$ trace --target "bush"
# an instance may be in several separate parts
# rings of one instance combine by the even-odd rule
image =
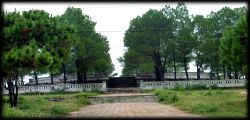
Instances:
[[[67,113],[67,110],[59,106],[55,105],[56,106],[53,106],[50,110],[51,113],[57,115],[63,114]]]
[[[26,117],[27,115],[28,114],[22,111],[17,108],[11,108],[9,104],[4,104],[3,107],[3,117],[9,118],[18,117]]]
[[[164,89],[155,89],[153,92],[154,94],[158,96],[162,91]]]
[[[208,88],[214,89],[218,89],[218,86],[215,84],[214,84]]]
[[[215,104],[212,103],[208,104],[199,103],[194,105],[193,104],[191,111],[195,113],[206,113],[217,112],[219,108],[219,106]]]
[[[156,93],[158,94],[157,97],[157,98],[159,102],[170,103],[174,103],[178,101],[178,97],[176,93],[165,90],[157,90]]]
[[[186,88],[182,85],[175,85],[173,89],[176,90],[180,91],[184,91],[185,89]]]
[[[77,103],[80,105],[87,105],[91,103],[84,97],[82,97],[77,99]]]
[[[209,88],[205,86],[207,85],[193,84],[195,85],[187,85],[186,88],[188,90],[200,90],[207,89]]]

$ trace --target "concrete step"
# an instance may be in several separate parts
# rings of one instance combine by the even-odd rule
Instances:
[[[138,87],[130,87],[128,88],[107,88],[105,92],[106,93],[141,93],[141,89]]]
[[[127,94],[123,93],[124,94],[108,94],[100,95],[96,96],[88,97],[88,101],[89,100],[91,104],[97,104],[114,103],[129,103],[146,102],[156,102],[156,96],[152,94],[142,93],[131,93]]]

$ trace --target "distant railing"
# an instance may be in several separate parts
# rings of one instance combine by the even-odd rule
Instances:
[[[155,74],[153,73],[137,73],[132,75],[138,79],[146,79],[155,78]],[[184,72],[177,72],[176,75],[176,79],[186,79],[186,73]],[[169,73],[165,73],[164,78],[167,79],[174,79],[175,77],[173,72],[167,72]],[[200,79],[210,79],[210,73],[200,73]],[[197,73],[195,72],[188,72],[189,79],[197,79]],[[213,73],[212,72],[212,76],[213,80],[215,78],[215,74]]]
[[[177,85],[181,85],[185,87],[185,86],[190,85],[206,85],[207,87],[211,86],[224,87],[237,87],[246,86],[246,79],[232,79],[228,80],[197,80],[181,81],[155,81],[147,82],[143,82],[143,80],[140,81],[140,88],[143,89],[147,89],[164,88],[172,88],[176,86]]]
[[[88,91],[95,90],[104,91],[106,88],[106,81],[102,82],[104,83],[94,83],[78,84],[67,84],[63,85],[65,84],[51,85],[44,85],[28,86],[19,86],[18,88],[18,92],[21,93],[33,93],[37,92],[42,93],[52,92],[63,91],[67,92],[72,91],[70,92],[77,91]],[[8,94],[8,91],[4,89],[4,94]]]
[[[106,80],[110,77],[108,75],[102,74],[89,74],[86,76],[88,81],[101,80]],[[51,77],[41,77],[43,78],[38,78],[38,84],[50,84],[51,82]],[[75,82],[75,84],[77,80],[77,76],[75,75],[66,75],[66,83],[70,83]],[[63,83],[64,78],[62,77],[64,76],[57,76],[59,77],[54,77],[53,80],[54,83]],[[34,85],[35,84],[35,80],[34,79],[30,79],[29,82],[30,85]]]

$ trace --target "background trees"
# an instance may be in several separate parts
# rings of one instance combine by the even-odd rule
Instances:
[[[124,45],[128,48],[124,55],[118,60],[124,65],[123,74],[127,75],[139,72],[147,72],[154,71],[157,80],[163,80],[162,78],[156,76],[163,76],[166,71],[177,73],[175,72],[183,67],[186,74],[187,79],[189,79],[187,72],[189,62],[195,61],[197,69],[197,79],[200,79],[200,72],[206,70],[210,70],[210,79],[213,79],[213,74],[216,73],[217,78],[220,79],[221,73],[224,73],[224,80],[225,78],[226,70],[228,74],[228,78],[232,79],[232,74],[233,70],[235,79],[241,70],[241,66],[245,66],[235,62],[238,61],[238,62],[247,59],[244,57],[238,57],[244,55],[237,54],[240,50],[244,54],[245,47],[239,44],[239,39],[234,38],[234,33],[228,32],[226,30],[225,36],[229,36],[233,37],[231,40],[221,40],[227,38],[221,38],[227,26],[235,26],[241,15],[246,15],[247,9],[246,7],[232,9],[227,6],[216,12],[211,12],[211,14],[205,17],[201,15],[189,16],[185,3],[178,3],[175,9],[167,6],[160,11],[154,10],[150,10],[141,16],[138,16],[131,21],[129,29],[126,32],[124,39]],[[157,33],[154,31],[148,32],[148,28],[155,29],[156,25],[160,26]],[[163,19],[157,18],[152,11],[156,11]],[[159,66],[162,70],[154,68],[154,65]],[[242,29],[243,31],[247,31],[246,29]],[[142,32],[135,32],[137,31],[144,31]],[[175,78],[176,80],[176,74],[174,74]],[[248,41],[247,40],[240,40],[242,41]],[[240,34],[243,34],[242,30]],[[244,68],[247,69],[246,65]],[[153,52],[153,57],[151,57]],[[232,44],[236,43],[236,45]],[[218,57],[223,56],[225,57]]]
[[[87,74],[89,73],[110,74],[112,73],[114,69],[110,56],[108,52],[110,48],[109,49],[107,38],[104,36],[98,33],[96,33],[94,28],[96,23],[92,21],[90,17],[86,15],[83,14],[80,8],[78,8],[68,7],[64,14],[60,16],[60,20],[63,22],[68,23],[72,25],[76,28],[75,36],[73,37],[77,38],[72,47],[72,51],[73,59],[70,60],[69,63],[70,64],[69,69],[71,69],[71,72],[76,71],[78,83],[82,83],[87,81]],[[74,69],[71,68],[76,68]]]
[[[60,69],[64,74],[64,83],[66,83],[66,67],[71,65],[76,66],[71,68],[71,73],[77,72],[78,76],[81,77],[77,80],[81,81],[83,75],[86,82],[86,73],[102,73],[111,74],[114,68],[108,52],[109,48],[108,42],[106,37],[94,31],[95,23],[91,21],[89,17],[83,14],[80,9],[68,7],[64,15],[53,17],[43,10],[35,10],[23,11],[21,15],[19,12],[7,12],[3,13],[4,21],[3,34],[4,34],[2,43],[3,57],[2,65],[3,81],[1,81],[5,87],[9,92],[11,107],[15,107],[17,104],[19,78],[28,74],[33,73],[37,84],[39,84],[37,80],[37,74],[42,73],[50,73],[51,77],[51,82],[53,85],[53,75],[60,73]],[[73,69],[77,67],[77,71]]]
[[[221,39],[220,42],[221,42],[219,48],[220,52],[219,57],[220,55],[220,62],[225,65],[226,69],[227,69],[230,71],[234,71],[234,76],[237,80],[238,76],[238,73],[244,73],[246,76],[247,77],[248,75],[246,71],[247,71],[247,49],[248,43],[247,45],[248,39],[248,33],[247,35],[248,30],[246,16],[242,16],[238,21],[236,25],[232,27],[228,27],[223,34]],[[228,73],[229,78],[231,77],[230,73]]]

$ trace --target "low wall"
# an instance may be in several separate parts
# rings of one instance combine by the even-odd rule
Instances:
[[[215,85],[219,87],[239,87],[246,86],[247,80],[245,79],[232,79],[228,80],[199,80],[179,81],[155,81],[145,82],[142,80],[139,81],[141,90],[153,89],[160,88],[172,88],[177,85],[183,85],[184,87],[188,85],[193,85],[197,84],[202,85],[206,85],[207,87]],[[103,81],[103,83],[96,83],[76,84],[69,84],[51,85],[47,85],[27,86],[20,86],[18,87],[19,91],[19,93],[33,93],[38,92],[45,93],[50,92],[65,91],[67,92],[72,91],[70,92],[79,91],[86,91],[97,90],[107,92],[106,81]],[[8,94],[8,91],[4,89],[3,94]]]
[[[45,85],[29,86],[19,86],[18,89],[19,89],[18,92],[21,93],[33,93],[37,92],[42,93],[54,92],[63,91],[69,92],[82,91],[89,91],[93,90],[106,91],[106,81],[102,82],[104,83],[94,83],[78,84],[65,84],[51,85]],[[8,91],[6,90],[4,90],[3,94],[8,94]]]
[[[206,85],[207,87],[215,85],[218,87],[239,87],[246,86],[246,84],[247,80],[243,79],[232,79],[228,80],[197,80],[181,81],[155,81],[147,82],[143,82],[143,80],[140,81],[140,88],[144,90],[147,89],[164,88],[172,88],[176,86],[177,85],[183,85],[184,87],[188,85],[198,85],[196,84],[202,85]]]

